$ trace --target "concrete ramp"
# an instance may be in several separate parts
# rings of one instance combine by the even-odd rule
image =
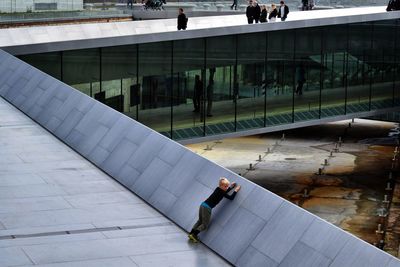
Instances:
[[[233,202],[225,200],[213,211],[213,220],[210,228],[201,238],[205,244],[233,264],[239,266],[355,266],[400,266],[399,260],[260,187],[194,153],[154,131],[104,105],[0,50],[0,95],[63,141],[161,212],[184,229],[189,230],[197,219],[198,206],[214,189],[220,176],[224,176],[242,185],[242,189]]]

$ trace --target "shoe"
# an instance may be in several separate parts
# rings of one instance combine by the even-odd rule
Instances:
[[[198,243],[199,241],[198,237],[193,234],[189,234],[188,236],[190,241],[195,242],[193,243]]]

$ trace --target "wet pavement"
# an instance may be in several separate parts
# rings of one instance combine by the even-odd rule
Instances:
[[[385,193],[391,199],[391,192],[385,190],[392,167],[393,152],[397,141],[396,136],[391,137],[387,136],[398,125],[394,123],[355,119],[354,123],[345,121],[298,129],[283,132],[238,138],[227,139],[216,142],[208,142],[187,146],[192,150],[241,175],[332,223],[372,244],[378,244],[382,238],[386,244],[385,250],[398,257],[398,250],[400,231],[400,223],[397,227],[397,219],[400,215],[400,190],[394,200],[399,201],[390,206],[390,213],[388,217],[378,216],[387,213],[388,206],[383,201]],[[382,224],[382,229],[387,231],[385,235],[375,233],[379,224]],[[207,150],[207,145],[212,150]]]

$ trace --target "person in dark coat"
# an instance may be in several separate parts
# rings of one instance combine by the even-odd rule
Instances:
[[[179,8],[179,13],[177,21],[177,29],[180,30],[186,30],[187,26],[187,22],[188,20],[185,14],[184,13],[183,8]]]
[[[302,0],[302,11],[308,10],[309,7],[308,0]]]
[[[255,7],[253,5],[253,1],[251,0],[249,2],[249,4],[246,9],[246,15],[248,20],[248,24],[253,24],[254,18],[254,13]]]
[[[386,11],[395,11],[400,10],[400,0],[390,0],[386,9]]]
[[[280,7],[278,13],[278,18],[281,18],[281,21],[285,21],[287,17],[287,16],[289,13],[289,7],[286,5],[285,5],[284,1],[280,1]]]
[[[200,77],[199,75],[195,75],[195,80],[194,89],[193,100],[194,108],[193,112],[200,112],[201,103],[202,99],[203,91],[203,83],[200,79]]]
[[[268,17],[269,21],[273,21],[272,22],[276,21],[276,18],[278,14],[278,12],[276,8],[276,5],[275,4],[271,4],[271,9]]]
[[[232,11],[234,6],[236,11],[237,9],[238,0],[233,0],[233,5],[232,3],[231,7]]]
[[[260,18],[261,10],[260,6],[258,5],[257,1],[255,1],[253,2],[254,8],[254,12],[253,16],[256,24],[257,23],[258,23]]]
[[[263,23],[267,22],[267,14],[268,16],[267,10],[265,5],[262,5],[260,18],[260,22]]]

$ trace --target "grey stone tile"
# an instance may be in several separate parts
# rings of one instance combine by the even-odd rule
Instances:
[[[258,251],[254,247],[250,246],[245,251],[240,257],[235,264],[236,266],[241,267],[262,267],[260,266],[267,267],[277,267],[278,263],[274,262],[274,261]]]
[[[38,100],[37,99],[36,105],[38,105],[42,107],[46,107],[46,106],[49,102],[51,99],[51,98],[55,97],[56,91],[52,88],[47,87],[45,88],[41,87],[45,90],[44,92]]]
[[[116,183],[115,181],[111,180],[105,180],[103,181],[91,181],[72,184],[68,184],[60,185],[60,187],[64,191],[71,195],[84,194],[92,193],[113,192],[117,192],[122,190],[121,186]]]
[[[186,152],[181,159],[173,168],[171,172],[163,178],[161,185],[176,196],[180,197],[184,192],[194,181],[201,169],[205,167],[209,162],[208,160],[197,155],[190,151],[186,151]]]
[[[57,136],[63,140],[68,136],[78,123],[82,120],[84,114],[75,109],[72,109],[71,111],[66,117],[63,121],[61,125],[56,129],[55,134]]]
[[[350,238],[348,234],[342,230],[318,218],[317,217],[314,221],[304,234],[301,239],[302,242],[316,250],[331,259],[334,259],[339,252]]]
[[[87,157],[90,160],[98,166],[102,166],[100,165],[109,157],[110,153],[110,152],[100,146],[97,145],[94,149]]]
[[[40,115],[42,111],[43,113],[43,108],[37,105],[33,105],[27,112],[27,113],[32,119],[36,120],[36,119],[39,115],[39,113]]]
[[[171,222],[165,217],[159,213],[155,211],[155,212],[154,216],[145,218],[126,219],[122,220],[113,220],[101,222],[96,222],[92,223],[97,227],[113,227],[118,226],[124,229],[132,227],[138,227],[136,228],[144,227],[148,227],[149,225],[160,224],[167,224]]]
[[[26,227],[41,227],[74,224],[88,224],[93,222],[122,219],[129,219],[153,217],[155,213],[155,211],[144,204],[130,204],[112,203],[110,204],[103,204],[100,209],[88,209],[84,208],[78,209],[67,209],[61,210],[41,211],[27,212],[19,214],[14,213],[12,214],[0,214],[0,220],[7,229],[14,229]]]
[[[90,241],[70,242],[61,244],[43,245],[32,246],[23,248],[25,251],[34,262],[36,264],[53,263],[57,262],[76,261],[88,260],[102,258],[106,258],[126,256],[142,255],[148,252],[148,248],[151,248],[153,254],[189,250],[191,245],[186,242],[182,242],[182,238],[186,238],[185,236],[179,233],[170,234],[145,236],[111,239]],[[164,245],[168,242],[168,246]]]
[[[62,225],[43,226],[37,227],[29,227],[29,226],[12,229],[10,229],[0,230],[0,234],[1,236],[12,235],[25,235],[40,234],[52,232],[57,232],[74,230],[89,229],[93,229],[95,228],[93,224],[76,224],[70,223],[72,224]]]
[[[128,128],[130,121],[127,117],[123,116],[120,116],[117,120],[114,126],[111,128],[100,142],[99,145],[110,152],[113,151],[118,144],[124,137]]]
[[[83,133],[94,133],[94,131],[99,125],[98,118],[104,115],[104,113],[108,112],[112,112],[111,110],[107,110],[107,107],[102,104],[98,102],[92,106],[88,112],[84,113],[84,115],[83,119],[79,122],[75,128],[77,130]],[[107,128],[108,130],[108,127],[103,126],[100,128]]]
[[[31,262],[27,256],[24,253],[21,248],[17,248],[11,247],[13,248],[0,248],[0,266],[15,266],[27,264],[31,264]]]
[[[167,141],[168,140],[164,138],[160,138],[159,134],[154,132],[155,133],[150,133],[140,145],[136,151],[132,154],[127,163],[128,164],[141,173],[145,170],[150,163],[157,155]]]
[[[115,203],[132,204],[143,203],[140,199],[129,191],[125,191],[121,192],[116,192],[94,193],[83,194],[79,195],[65,196],[63,198],[74,207],[78,208],[96,206],[106,204]]]
[[[79,151],[79,146],[81,142],[85,137],[83,134],[78,131],[74,129],[73,129],[64,140],[66,143],[76,150]]]
[[[66,194],[60,187],[52,185],[42,184],[33,184],[29,185],[9,186],[4,187],[0,187],[0,199],[13,198],[19,198],[36,197],[53,196],[62,195]]]
[[[385,266],[389,267],[400,267],[400,260],[396,258],[393,258],[389,261],[388,265]]]
[[[178,161],[183,155],[187,150],[186,148],[174,142],[167,142],[163,147],[159,153],[158,156],[159,158],[172,166],[176,165]]]
[[[42,125],[46,125],[47,123],[62,104],[63,102],[56,98],[56,97],[52,97],[47,104],[45,109],[43,109],[42,113],[37,117],[37,121]]]
[[[115,178],[121,183],[128,188],[130,188],[141,174],[142,173],[140,173],[127,164],[124,164],[117,176]]]
[[[215,255],[211,255],[205,251],[206,249],[197,248],[190,251],[173,252],[158,254],[149,254],[145,255],[131,256],[134,262],[135,262],[141,267],[167,266],[182,267],[194,266],[203,267],[210,266],[208,267],[230,266],[229,264],[217,256]]]
[[[156,226],[152,225],[146,226],[138,226],[138,228],[132,229],[125,229],[114,231],[105,231],[101,233],[108,238],[118,238],[133,237],[142,236],[159,235],[175,233],[179,233],[182,234],[182,230],[180,229],[175,225],[174,226],[171,222],[171,225],[160,225]]]
[[[65,100],[63,104],[55,114],[55,116],[61,120],[65,120],[66,118],[72,110],[76,109],[77,110],[75,106],[80,100],[83,96],[84,95],[79,94],[76,92],[65,86],[64,86],[60,88],[62,88],[69,91],[68,97]],[[58,93],[57,91],[56,97],[58,97]]]
[[[45,91],[38,87],[33,90],[32,90],[31,94],[27,99],[21,106],[20,104],[20,109],[29,114],[29,110],[31,110],[35,104],[44,92]]]
[[[48,89],[52,89],[60,84],[60,82],[54,78],[48,75],[44,75],[44,79],[39,83],[39,87],[47,91]],[[42,105],[39,103],[38,103],[38,104]]]
[[[272,216],[264,228],[252,243],[252,246],[276,262],[281,262],[294,245],[300,238],[316,217],[305,211],[302,210],[290,203],[285,202]],[[296,221],[292,219],[296,217]]]
[[[49,131],[53,132],[61,125],[62,121],[55,117],[51,117],[48,122],[47,122],[45,126]]]
[[[140,267],[134,263],[130,258],[126,257],[119,257],[117,258],[111,258],[101,259],[82,261],[70,261],[58,263],[49,264],[45,264],[33,265],[36,267],[90,267]],[[27,266],[21,266],[24,267],[29,267]]]
[[[392,258],[391,256],[383,252],[377,248],[366,243],[355,237],[352,237],[346,244],[333,261],[331,267],[347,266],[358,267],[363,267],[384,266],[388,264]]]
[[[149,203],[154,207],[164,214],[168,212],[168,211],[178,198],[160,186],[157,189],[152,195],[149,200]]]
[[[297,242],[293,248],[283,260],[279,266],[286,267],[298,266],[317,267],[327,267],[331,264],[331,260],[315,250],[301,242]]]
[[[136,150],[137,149],[137,145],[125,139],[123,139],[116,147],[114,150],[101,166],[103,170],[104,170],[108,173],[113,176],[115,176],[119,173],[121,169],[126,163],[126,162],[129,158]]]
[[[250,211],[254,214],[262,218],[263,220],[268,221],[284,201],[282,198],[274,194],[273,193],[258,186],[257,185],[244,201],[241,206],[242,207]]]
[[[67,242],[76,241],[93,240],[104,239],[106,238],[102,233],[98,232],[92,233],[83,233],[68,235],[67,234],[61,235],[54,235],[35,237],[26,237],[22,238],[10,239],[0,240],[0,247],[17,247],[33,245],[48,244]]]
[[[215,237],[209,246],[221,255],[230,262],[236,262],[238,258],[246,249],[258,234],[261,230],[265,224],[265,221],[251,213],[245,209],[238,209],[235,214],[222,230]],[[215,214],[212,215],[216,216]]]
[[[147,137],[147,136],[153,131],[148,128],[137,122],[132,120],[133,121],[129,124],[125,137],[126,139],[138,145],[139,146]]]
[[[91,129],[94,131],[85,132],[88,134],[79,142],[79,148],[75,149],[80,152],[83,156],[85,156],[89,155],[109,130],[110,129],[102,125],[98,124],[95,128]]]
[[[106,111],[108,112],[103,113],[98,119],[98,121],[108,128],[112,128],[116,123],[121,116],[122,115],[118,112],[112,109],[110,109]]]
[[[19,213],[31,211],[56,210],[54,209],[66,209],[71,208],[71,205],[67,202],[61,197],[42,197],[38,198],[28,198],[6,199],[0,199],[0,213]]]
[[[148,200],[153,193],[159,186],[166,175],[170,173],[172,169],[169,165],[157,158],[155,158],[150,164],[148,168],[143,172],[130,189],[144,199]]]
[[[195,180],[185,191],[179,198],[170,210],[169,215],[170,218],[179,225],[188,231],[189,231],[194,224],[198,218],[199,207],[202,202],[206,200],[213,190],[196,181]]]

